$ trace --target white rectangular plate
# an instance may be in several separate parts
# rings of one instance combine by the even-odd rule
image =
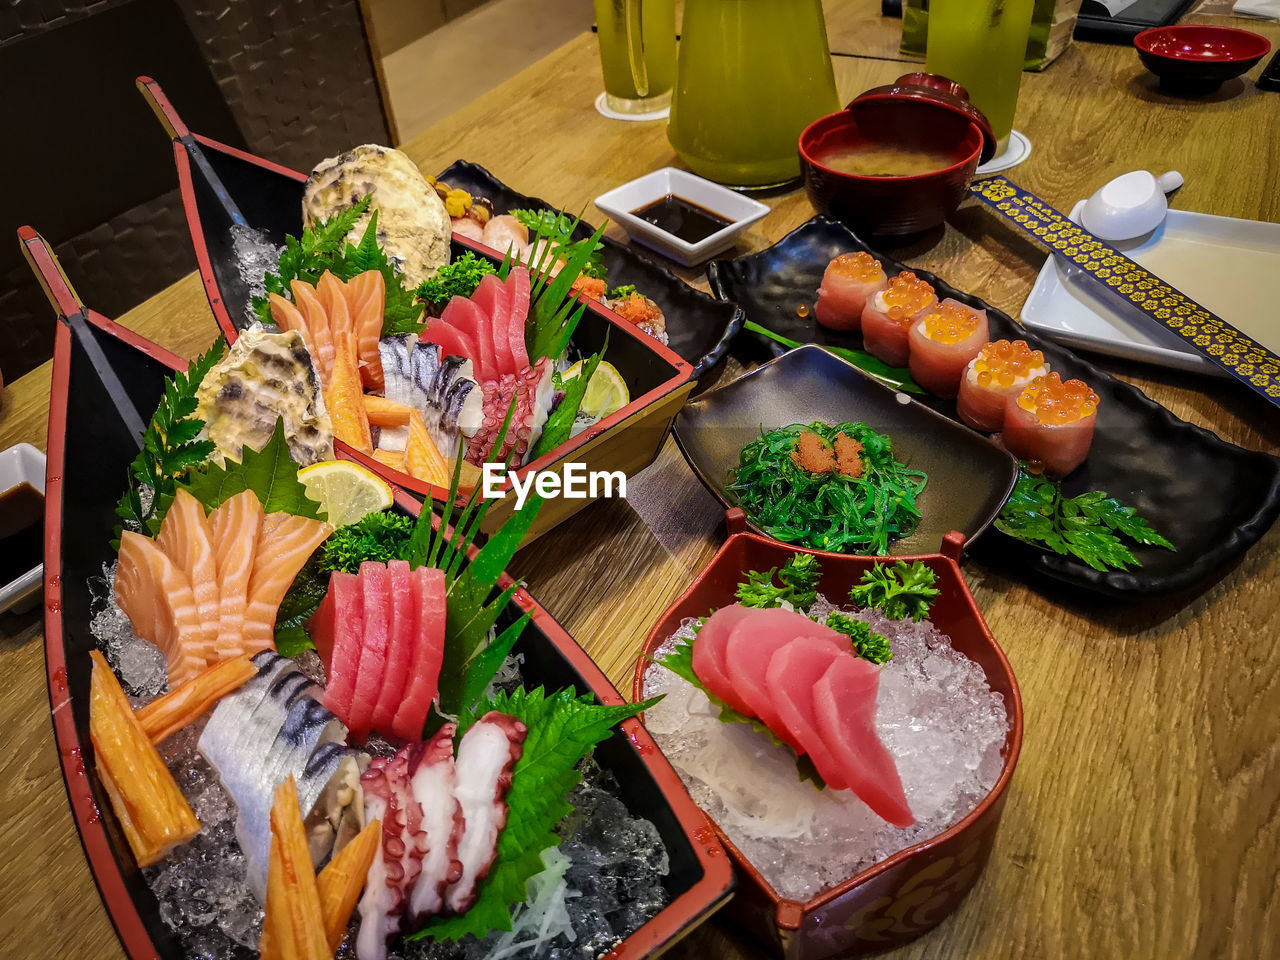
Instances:
[[[1112,246],[1273,352],[1280,352],[1280,223],[1243,220],[1171,209],[1163,225],[1147,237]],[[1046,261],[1020,315],[1026,328],[1073,347],[1192,372],[1224,376],[1229,374],[1170,331],[1105,292],[1098,283],[1055,256]],[[1077,223],[1083,200],[1070,213]]]

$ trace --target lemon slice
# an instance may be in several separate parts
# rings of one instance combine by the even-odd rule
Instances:
[[[352,524],[372,513],[390,508],[393,502],[392,489],[387,483],[367,469],[356,463],[338,460],[321,462],[299,469],[298,478],[306,487],[308,496],[319,502],[327,515],[328,522],[336,528]]]
[[[618,411],[630,401],[629,391],[623,378],[617,369],[606,361],[601,361],[587,385],[580,408],[580,415],[600,420]],[[583,361],[579,361],[564,372],[562,382],[577,378],[581,374]]]

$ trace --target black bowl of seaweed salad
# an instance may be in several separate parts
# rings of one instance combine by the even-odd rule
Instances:
[[[675,420],[674,433],[683,453],[706,488],[727,506],[742,506],[754,530],[781,541],[839,553],[906,555],[934,552],[946,533],[956,529],[970,542],[984,531],[1010,493],[1017,476],[1017,462],[994,443],[871,378],[816,345],[796,349],[687,404]]]

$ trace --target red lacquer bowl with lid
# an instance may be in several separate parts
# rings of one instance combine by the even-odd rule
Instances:
[[[927,932],[958,908],[987,865],[1002,815],[1008,787],[1020,753],[1023,731],[1022,703],[1014,672],[981,614],[958,565],[965,538],[954,530],[945,537],[938,554],[890,558],[819,554],[823,574],[818,589],[827,597],[847,596],[849,590],[875,563],[920,560],[936,573],[939,592],[929,619],[951,638],[953,647],[981,667],[992,690],[1003,696],[1009,721],[1001,754],[1004,764],[992,790],[961,821],[935,836],[908,847],[801,902],[781,896],[714,820],[712,826],[734,863],[738,877],[737,893],[722,914],[757,940],[775,956],[791,960],[815,960],[871,954],[909,941]],[[687,620],[736,601],[734,592],[745,571],[779,567],[796,552],[817,553],[746,532],[745,515],[736,507],[727,511],[730,537],[689,587],[662,615],[649,633],[634,675],[633,700],[643,699],[645,674],[651,669],[664,669],[647,659]]]

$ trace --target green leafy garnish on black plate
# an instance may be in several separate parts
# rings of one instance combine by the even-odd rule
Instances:
[[[1012,493],[995,521],[995,526],[1005,534],[1065,556],[1072,556],[1099,571],[1124,570],[1142,565],[1121,537],[1138,544],[1175,550],[1174,545],[1150,526],[1133,508],[1101,491],[1093,491],[1070,498],[1063,496],[1061,482],[1028,473],[1024,464]]]

